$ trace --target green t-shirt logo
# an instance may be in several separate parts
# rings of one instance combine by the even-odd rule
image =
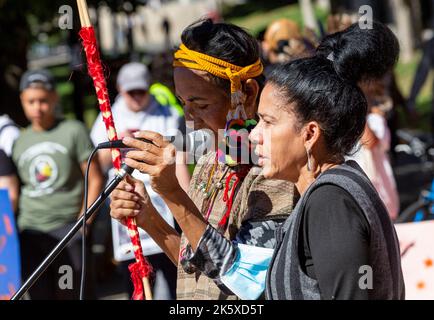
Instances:
[[[45,195],[49,195],[56,191],[59,186],[57,182],[59,175],[59,166],[68,156],[68,152],[66,148],[58,143],[54,142],[41,142],[43,143],[38,143],[27,149],[23,154],[20,160],[20,165],[22,169],[28,168],[27,170],[28,178],[30,183],[27,187],[23,188],[23,193],[32,198],[40,197]]]
[[[58,176],[58,169],[56,164],[50,156],[46,155],[40,155],[33,159],[30,164],[29,169],[29,174],[32,185],[37,190],[43,191],[45,189],[47,194],[51,194],[54,189],[50,188],[56,180]]]

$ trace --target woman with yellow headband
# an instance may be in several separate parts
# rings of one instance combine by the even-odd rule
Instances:
[[[130,178],[120,184],[112,194],[111,216],[121,221],[128,216],[136,217],[137,224],[151,236],[178,267],[177,299],[236,299],[237,297],[221,277],[233,264],[244,265],[242,260],[221,261],[211,264],[206,262],[217,256],[235,257],[231,252],[235,247],[219,246],[218,243],[226,244],[226,239],[233,241],[241,248],[245,245],[263,247],[254,253],[258,261],[254,268],[263,269],[263,262],[269,258],[275,244],[274,232],[294,206],[294,185],[280,180],[267,180],[255,170],[251,163],[242,162],[239,157],[227,152],[228,147],[221,140],[230,142],[243,129],[250,131],[256,123],[257,100],[262,84],[262,65],[259,59],[259,48],[255,39],[239,27],[223,23],[214,24],[210,19],[188,26],[181,36],[182,43],[174,57],[174,77],[177,97],[183,103],[186,120],[194,121],[194,129],[210,129],[217,138],[219,130],[225,129],[225,138],[215,141],[220,146],[217,152],[212,151],[200,158],[193,174],[188,195],[183,191],[176,180],[174,164],[166,164],[176,156],[174,146],[165,141],[162,136],[152,132],[140,132],[135,137],[153,140],[153,145],[133,139],[125,139],[124,144],[139,150],[128,152],[125,161],[128,165],[150,175],[152,187],[165,201],[183,231],[182,235],[162,220],[151,203],[142,184]],[[206,252],[207,257],[195,255],[197,244],[206,238],[223,252]],[[246,299],[257,299],[248,292],[237,296]],[[246,278],[255,273],[259,270],[246,270]],[[264,282],[258,279],[258,285]],[[213,265],[222,266],[216,269]]]

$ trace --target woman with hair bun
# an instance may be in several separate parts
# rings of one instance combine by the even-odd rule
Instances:
[[[356,23],[344,31],[326,37],[321,43],[315,56],[294,61],[276,68],[270,76],[261,96],[258,112],[260,120],[250,136],[257,145],[256,150],[265,178],[283,179],[295,183],[301,197],[295,209],[279,231],[277,237],[278,244],[268,270],[266,296],[270,299],[404,299],[404,283],[401,269],[399,243],[392,223],[385,207],[367,176],[354,161],[345,161],[344,157],[349,154],[363,133],[366,124],[367,102],[359,85],[371,79],[379,78],[394,66],[399,54],[398,40],[384,24],[374,23],[373,29],[360,29]],[[262,139],[268,135],[272,139]]]

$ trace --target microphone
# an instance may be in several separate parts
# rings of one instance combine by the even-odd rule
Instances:
[[[125,148],[131,148],[124,144],[122,140],[111,140],[113,141],[109,141],[101,143],[97,145],[97,149],[120,148],[120,149]],[[136,139],[147,143],[151,143],[152,145],[152,141],[142,138],[134,138]],[[168,137],[169,139],[173,137]]]
[[[124,163],[123,162],[120,169],[116,172],[115,176],[105,188],[99,197],[103,197],[107,198],[111,193],[117,186],[127,175],[131,175],[135,169],[131,167]],[[92,209],[91,207],[89,211]]]
[[[124,179],[126,175],[131,175],[134,170],[134,168],[132,168],[126,164],[124,162],[121,167],[118,172],[117,172],[115,177],[111,183],[112,184],[119,184],[117,183],[118,181],[116,180],[119,180],[119,182]],[[109,191],[107,187],[105,191],[105,192]]]
[[[206,149],[210,150],[212,145],[214,142],[212,138],[214,136],[209,131],[209,130],[204,129],[193,131],[184,136],[180,135],[172,136],[165,136],[164,140],[169,142],[173,144],[178,151],[184,151],[188,153],[192,154],[198,151],[198,149],[204,150]],[[120,149],[127,148],[131,148],[123,143],[122,140],[112,140],[114,141],[109,141],[98,144],[96,148],[99,149],[119,148]],[[135,138],[138,140],[148,143],[153,143],[149,140],[144,138]]]

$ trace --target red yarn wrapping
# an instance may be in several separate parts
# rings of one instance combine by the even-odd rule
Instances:
[[[142,267],[138,270],[141,274],[145,274],[146,276],[152,272],[152,267],[144,256],[143,253],[139,234],[138,233],[137,226],[134,219],[127,219],[127,226],[130,233],[130,231],[131,230],[136,230],[137,232],[137,237],[136,235],[132,236],[130,234],[130,238],[133,246],[133,252],[135,256],[136,262]],[[133,299],[136,300],[138,299]]]
[[[218,224],[219,228],[223,228],[225,227],[229,217],[233,202],[235,191],[239,181],[240,181],[240,177],[235,173],[231,173],[227,178],[226,180],[224,194],[223,201],[227,202],[226,203],[226,211],[224,215]],[[230,184],[231,178],[235,175],[236,179],[233,184],[231,188],[230,188]],[[230,197],[228,194],[230,189],[232,190],[231,191]]]
[[[88,66],[88,72],[93,80],[98,100],[99,106],[108,136],[109,140],[116,140],[117,136],[111,109],[109,97],[96,39],[93,27],[82,27],[79,33],[86,55]],[[133,251],[137,262],[131,265],[129,268],[134,286],[134,291],[132,299],[137,300],[142,300],[145,298],[144,293],[143,283],[141,279],[148,276],[151,272],[152,268],[144,257],[141,245],[139,233],[134,219],[128,218],[127,221],[128,231],[133,247]],[[121,158],[119,150],[117,148],[112,154],[113,167],[119,171],[121,164]]]
[[[134,289],[131,300],[144,300],[145,298],[143,284],[142,279],[145,278],[149,278],[152,273],[152,269],[149,264],[145,265],[145,268],[142,267],[139,262],[131,263],[128,267],[130,272],[131,278],[134,288]]]
[[[101,62],[96,39],[93,27],[83,27],[79,32],[86,55],[88,66],[88,72],[93,80],[100,109],[102,116],[108,135],[109,140],[116,140],[117,138],[114,122],[111,112],[110,102],[108,92]],[[118,156],[113,159],[113,165],[116,170],[120,170],[121,162],[120,154],[118,151]]]
[[[218,226],[223,229],[225,228],[231,211],[235,194],[236,189],[240,181],[246,176],[249,171],[250,167],[246,166],[247,167],[242,167],[239,171],[229,174],[225,182],[225,188],[224,192],[223,201],[226,202],[226,211],[224,215],[219,222]],[[230,183],[234,175],[236,178],[231,188]],[[230,190],[230,195],[228,194]]]

